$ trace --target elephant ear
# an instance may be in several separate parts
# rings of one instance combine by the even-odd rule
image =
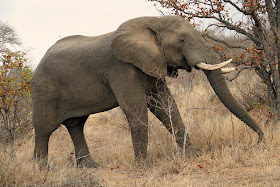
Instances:
[[[149,75],[157,78],[161,78],[167,76],[167,66],[159,47],[158,42],[156,35],[156,24],[159,18],[153,17],[144,17],[140,18],[136,18],[128,21],[122,24],[118,29],[112,42],[112,48],[115,56],[120,60],[129,63],[131,63],[141,69],[145,73]]]

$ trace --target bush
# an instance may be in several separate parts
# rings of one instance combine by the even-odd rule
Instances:
[[[3,50],[5,51],[0,51],[0,58],[1,62],[0,71],[0,112],[1,116],[0,131],[0,142],[8,142],[12,147],[16,138],[23,134],[30,132],[31,128],[30,126],[31,122],[31,101],[30,96],[31,92],[30,87],[30,83],[32,75],[31,70],[25,64],[27,60],[25,57],[25,53],[21,52],[12,52],[8,50]]]

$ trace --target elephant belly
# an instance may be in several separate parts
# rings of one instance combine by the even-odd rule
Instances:
[[[97,113],[102,112],[109,110],[118,106],[118,104],[114,95],[108,87],[101,86],[96,83],[94,88],[93,89],[90,85],[86,88],[84,88],[77,86],[73,91],[72,89],[68,89],[67,94],[60,98],[63,98],[62,102],[58,105],[60,105],[61,112],[63,113],[64,119],[66,119],[74,117],[79,117]],[[73,92],[70,95],[69,92]]]

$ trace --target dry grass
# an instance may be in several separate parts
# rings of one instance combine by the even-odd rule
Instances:
[[[280,186],[280,180],[280,128],[266,121],[266,117],[255,109],[250,112],[262,127],[265,134],[266,142],[259,145],[256,144],[257,140],[256,134],[224,108],[206,83],[200,79],[201,74],[196,73],[193,83],[193,90],[189,92],[188,82],[189,78],[185,74],[176,80],[168,80],[172,83],[171,89],[175,96],[184,122],[188,124],[188,117],[190,117],[188,128],[193,144],[203,151],[202,157],[194,159],[183,158],[173,141],[171,136],[167,131],[153,115],[149,114],[149,163],[145,166],[136,166],[133,161],[133,152],[130,132],[124,116],[118,108],[108,112],[90,116],[85,129],[87,141],[93,158],[102,166],[97,169],[76,169],[75,164],[74,152],[70,137],[65,127],[61,127],[53,133],[50,140],[49,167],[40,171],[37,165],[32,162],[32,155],[34,144],[33,138],[18,140],[13,150],[6,146],[0,144],[0,186]],[[235,82],[230,84],[232,91],[239,97],[236,85],[240,85]],[[245,74],[240,82],[248,79]],[[188,107],[188,97],[191,97],[190,104]]]

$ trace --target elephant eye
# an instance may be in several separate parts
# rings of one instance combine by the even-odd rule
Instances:
[[[183,37],[181,37],[180,40],[181,43],[185,43],[185,38]]]

